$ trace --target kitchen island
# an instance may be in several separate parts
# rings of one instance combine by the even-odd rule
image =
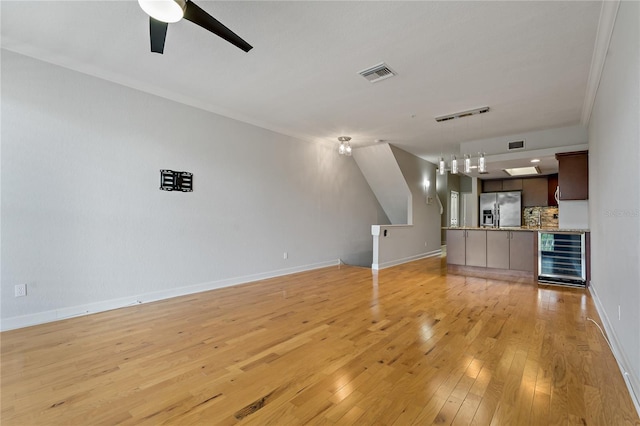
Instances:
[[[486,278],[510,280],[519,282],[538,283],[538,232],[550,232],[556,234],[586,234],[587,242],[586,264],[587,270],[587,283],[589,278],[589,257],[588,230],[528,227],[493,228],[477,227],[446,227],[447,243],[446,247],[447,261],[447,272],[454,274]]]

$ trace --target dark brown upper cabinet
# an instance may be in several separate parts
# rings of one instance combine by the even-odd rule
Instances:
[[[522,207],[547,206],[548,204],[548,182],[546,177],[540,177],[538,178],[532,178],[522,179]]]
[[[523,190],[523,179],[519,178],[513,178],[511,179],[504,179],[502,182],[502,187],[503,191],[512,191]]]
[[[557,206],[557,202],[555,198],[555,193],[556,189],[558,186],[558,174],[548,175],[548,206]]]
[[[503,191],[503,183],[502,179],[495,179],[491,180],[484,180],[483,183],[483,192],[496,192]]]
[[[589,191],[588,178],[588,151],[580,151],[576,152],[560,153],[555,155],[558,162],[558,175],[559,197],[560,201],[569,200],[587,200]]]

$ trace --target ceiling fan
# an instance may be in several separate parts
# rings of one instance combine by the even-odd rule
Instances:
[[[184,18],[209,31],[224,39],[246,52],[252,49],[252,46],[237,35],[190,0],[138,0],[140,6],[150,17],[150,33],[151,51],[162,54],[164,49],[168,23],[178,22],[180,19]]]

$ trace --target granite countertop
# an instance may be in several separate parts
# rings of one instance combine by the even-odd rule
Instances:
[[[467,226],[461,226],[459,227],[444,227],[441,229],[452,230],[475,230],[498,231],[530,231],[535,232],[539,231],[546,232],[560,232],[583,233],[590,232],[590,229],[572,229],[562,228],[552,227],[554,228],[544,227],[539,228],[537,227],[505,227],[497,228],[489,227]]]

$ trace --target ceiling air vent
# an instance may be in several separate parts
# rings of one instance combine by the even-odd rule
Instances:
[[[372,83],[380,81],[391,77],[397,75],[394,71],[389,68],[384,62],[361,71],[358,73]]]
[[[525,148],[525,140],[521,140],[519,141],[513,141],[508,143],[508,150],[520,150]]]

